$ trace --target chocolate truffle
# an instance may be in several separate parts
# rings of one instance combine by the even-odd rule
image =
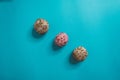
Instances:
[[[37,32],[40,34],[43,34],[47,32],[49,28],[49,25],[47,21],[43,19],[37,19],[34,25],[34,28],[36,31]]]
[[[86,56],[87,58],[88,53],[85,48],[80,46],[81,47],[79,47],[75,49],[74,48],[73,55],[74,59],[78,61],[82,61],[85,60]]]
[[[62,47],[60,46],[64,46],[68,41],[68,35],[65,33],[62,32],[60,33],[56,36],[55,41],[56,45]]]

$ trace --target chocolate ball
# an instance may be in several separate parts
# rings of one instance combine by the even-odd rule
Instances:
[[[64,46],[68,41],[68,35],[65,33],[62,32],[60,33],[56,36],[55,41],[56,45],[62,47],[60,46]]]
[[[47,32],[49,28],[49,25],[47,21],[43,19],[37,19],[34,25],[34,29],[37,30],[35,31],[41,34],[43,34]]]
[[[88,54],[88,53],[85,48],[80,46],[81,47],[77,47],[79,48],[74,49],[73,54],[74,59],[78,61],[82,61],[85,60]]]

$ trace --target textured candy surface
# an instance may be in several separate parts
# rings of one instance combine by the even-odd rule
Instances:
[[[73,56],[75,59],[75,60],[79,61],[83,61],[87,56],[88,54],[85,48],[83,47],[80,47],[76,48],[73,52]]]
[[[37,19],[37,20],[34,25],[34,29],[37,30],[35,31],[41,34],[43,34],[47,32],[49,28],[48,22],[46,20],[42,19]]]
[[[60,33],[56,36],[55,41],[56,45],[60,46],[64,46],[68,41],[68,35],[67,34],[62,32],[63,33]]]

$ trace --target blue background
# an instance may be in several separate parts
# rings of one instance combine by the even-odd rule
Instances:
[[[0,80],[120,80],[120,0],[0,0]],[[86,60],[80,63],[73,63],[71,60],[71,54],[74,48],[78,47],[80,45],[85,47],[89,54]],[[33,25],[37,18],[42,18],[46,19],[49,23],[50,27],[49,31],[44,35],[39,35],[33,30]],[[69,36],[69,41],[67,45],[62,48],[57,48],[53,43],[54,37],[60,32],[66,32]]]

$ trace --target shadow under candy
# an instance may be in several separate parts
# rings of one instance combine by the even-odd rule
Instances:
[[[32,32],[32,36],[37,39],[41,38],[46,34],[39,34],[38,31],[37,33],[33,27]]]
[[[60,47],[56,45],[54,40],[53,39],[52,46],[52,47],[54,51],[59,50],[63,47]]]

